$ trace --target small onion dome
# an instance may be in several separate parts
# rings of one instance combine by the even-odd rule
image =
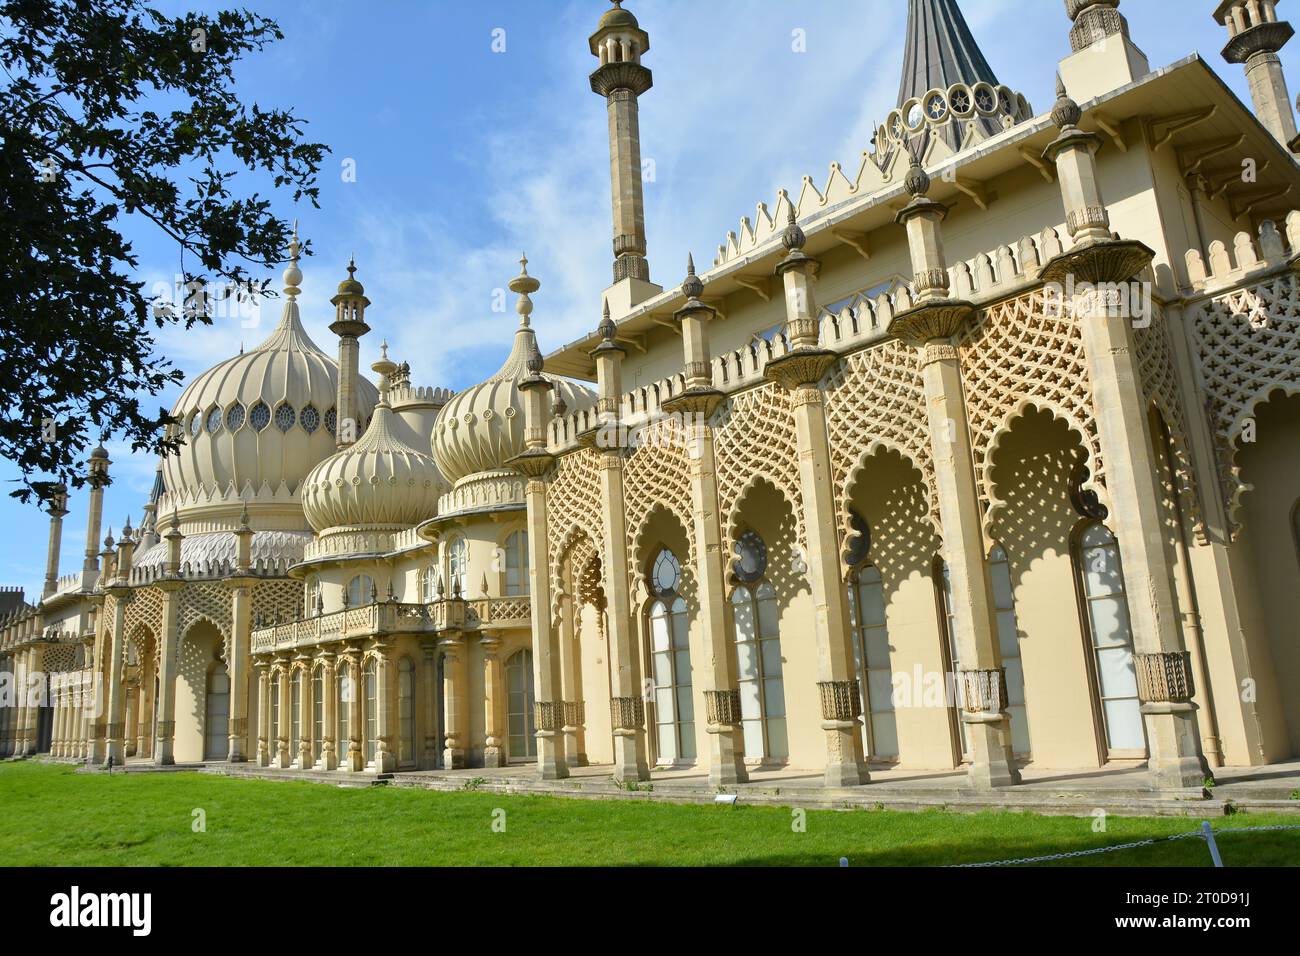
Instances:
[[[1062,79],[1058,73],[1057,80],[1057,98],[1051,114],[1053,122],[1059,129],[1075,128],[1082,116],[1082,111],[1078,104],[1069,96]]]
[[[388,373],[382,375],[380,398],[367,431],[356,443],[319,463],[305,478],[301,497],[305,515],[312,528],[321,534],[343,529],[394,530],[409,528],[436,514],[438,498],[449,489],[432,457],[411,447],[397,436],[393,413],[387,401]]]
[[[931,185],[931,180],[917,158],[913,157],[910,167],[904,179],[904,184],[909,194],[915,197],[920,197],[927,194]]]
[[[516,383],[530,374],[530,358],[540,374],[542,362],[530,320],[533,305],[528,295],[539,287],[538,281],[527,273],[525,257],[522,274],[509,284],[521,297],[516,309],[521,318],[510,353],[501,368],[485,381],[457,394],[440,410],[431,439],[432,451],[443,476],[452,484],[469,475],[506,468],[507,462],[525,451],[525,427],[522,398]],[[588,409],[595,405],[596,397],[590,390],[563,379],[553,379],[553,403],[561,404],[571,413]]]
[[[232,488],[241,493],[250,483],[255,493],[265,485],[275,492],[283,482],[292,493],[313,466],[335,451],[336,407],[339,373],[336,361],[315,345],[302,326],[297,298],[302,275],[297,263],[298,245],[295,233],[290,263],[284,272],[286,298],[279,324],[262,344],[222,362],[192,379],[172,408],[183,442],[178,453],[164,459],[164,482],[169,495],[175,495],[183,512],[187,502],[225,493]],[[378,396],[373,384],[361,378],[357,384],[357,409],[360,422],[367,418]]]
[[[781,239],[783,247],[791,252],[796,252],[802,249],[806,243],[806,235],[798,224],[794,206],[787,201],[787,224],[782,233]]]
[[[108,459],[108,453],[101,443],[93,449],[90,455],[91,459]]]
[[[361,282],[355,279],[356,266],[354,256],[351,256],[347,268],[348,278],[339,283],[337,289],[338,295],[351,296],[359,296],[364,295],[364,288]]]
[[[635,29],[639,28],[639,24],[635,16],[629,11],[621,7],[622,0],[611,0],[615,5],[613,9],[608,10],[601,18],[598,29],[611,28],[626,28]]]

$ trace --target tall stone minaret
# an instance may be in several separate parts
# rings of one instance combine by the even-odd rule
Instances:
[[[349,260],[348,278],[339,284],[337,293],[330,301],[336,308],[336,319],[329,327],[339,338],[339,375],[336,408],[336,447],[342,449],[356,442],[362,432],[357,402],[358,390],[359,338],[370,330],[364,319],[365,308],[370,304],[364,293],[364,287],[355,277],[356,268],[354,257]]]
[[[622,0],[613,0],[615,7],[605,13],[590,40],[590,52],[600,60],[600,66],[590,75],[591,90],[607,99],[613,212],[613,285],[607,294],[617,318],[632,306],[662,290],[650,283],[646,240],[638,97],[652,87],[652,72],[641,64],[641,56],[649,50],[649,37],[632,14],[621,7]]]
[[[108,483],[108,471],[111,463],[107,451],[100,444],[91,453],[88,463],[87,483],[90,487],[87,520],[85,555],[83,565],[83,580],[86,572],[94,573],[100,569],[98,547],[102,516],[104,488]],[[84,587],[93,582],[83,582]]]
[[[1294,36],[1294,28],[1287,22],[1276,19],[1276,0],[1222,0],[1215,11],[1214,18],[1229,31],[1229,41],[1221,53],[1229,63],[1243,63],[1257,117],[1283,146],[1293,151],[1300,151],[1300,142],[1297,138],[1297,126],[1278,52]]]
[[[1070,37],[1072,54],[1060,63],[1059,73],[1071,97],[1081,103],[1136,81],[1150,72],[1147,56],[1131,41],[1127,20],[1119,10],[1121,0],[1065,0],[1066,12],[1072,22]]]
[[[57,589],[62,533],[62,519],[68,514],[67,505],[68,496],[66,485],[59,484],[51,488],[47,501],[47,510],[50,516],[50,527],[47,554],[47,567],[42,598],[47,598],[53,595]]]

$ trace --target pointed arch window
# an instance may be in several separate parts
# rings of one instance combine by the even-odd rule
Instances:
[[[220,431],[222,427],[223,415],[222,410],[218,407],[212,407],[208,413],[206,423],[206,428],[209,434],[215,434]]]
[[[440,572],[436,564],[430,564],[422,573],[422,596],[424,602],[431,603],[439,600],[438,589],[439,576]]]
[[[846,558],[852,570],[847,587],[850,622],[855,638],[853,644],[855,663],[865,720],[863,730],[865,752],[873,760],[894,761],[899,755],[896,717],[893,700],[892,672],[883,580],[878,570],[870,561],[871,535],[868,523],[855,511],[850,514],[851,533],[846,542]]]
[[[189,422],[189,432],[192,437],[196,437],[201,433],[203,422],[203,415],[197,409],[191,416]]]
[[[294,426],[296,419],[296,414],[293,408],[287,404],[281,404],[276,408],[274,417],[276,426],[281,432],[286,433]]]
[[[526,530],[519,530],[510,534],[505,540],[505,595],[510,596],[519,596],[529,594],[528,534]]]
[[[466,539],[462,536],[458,535],[449,541],[446,550],[448,571],[447,578],[451,596],[458,597],[463,597],[467,594],[468,554],[468,547]]]
[[[240,402],[236,402],[227,409],[225,420],[227,430],[233,433],[238,431],[244,424],[246,413],[244,406]]]
[[[313,719],[312,734],[312,749],[314,760],[319,761],[322,756],[325,732],[324,719],[324,686],[323,667],[318,666],[313,673],[311,687],[311,702]]]
[[[358,607],[376,602],[376,592],[374,580],[369,575],[361,574],[353,577],[349,583],[347,593],[348,607]]]
[[[646,610],[646,629],[653,682],[654,723],[656,728],[656,758],[658,762],[696,759],[696,750],[687,604],[678,592],[681,578],[680,562],[670,550],[664,549],[656,557],[651,569],[651,589],[655,593]]]
[[[1078,538],[1077,557],[1086,620],[1091,640],[1098,698],[1108,748],[1112,753],[1143,752],[1146,748],[1144,728],[1140,712],[1133,656],[1133,638],[1118,542],[1109,528],[1098,521],[1087,527]]]
[[[1005,549],[997,543],[989,553],[989,565],[997,623],[1000,658],[1005,673],[1013,751],[1018,756],[1030,756],[1030,738],[1025,697],[1025,684],[1009,559]]]
[[[320,413],[313,405],[309,404],[301,410],[299,417],[299,421],[304,430],[309,434],[313,434],[320,426]]]
[[[376,758],[377,745],[378,682],[376,661],[373,657],[367,660],[364,669],[364,710],[365,752],[367,764],[373,764]]]
[[[518,760],[537,757],[534,703],[533,656],[529,650],[521,650],[510,657],[506,664],[508,749],[509,759]]]
[[[336,408],[332,407],[326,411],[324,418],[324,423],[328,432],[332,437],[336,436],[337,428],[337,413]]]
[[[204,760],[225,760],[229,752],[229,710],[230,682],[225,664],[218,662],[208,674],[205,702],[205,737]]]
[[[733,574],[740,582],[731,596],[745,754],[748,759],[783,759],[789,752],[787,736],[783,673],[776,591],[765,577],[768,564],[766,545],[757,533],[751,530],[743,533],[737,543],[737,558],[733,565]]]
[[[271,413],[269,408],[264,401],[259,400],[252,408],[249,415],[249,420],[251,425],[255,431],[260,433],[269,425],[271,418]]]

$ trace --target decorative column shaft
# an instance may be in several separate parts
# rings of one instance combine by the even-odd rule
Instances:
[[[322,716],[323,722],[321,748],[321,755],[316,764],[316,768],[328,771],[338,769],[337,736],[337,702],[338,698],[336,660],[332,653],[325,652],[319,658],[322,669],[321,692],[323,696],[322,705]]]
[[[422,696],[424,703],[424,739],[423,756],[421,764],[422,769],[432,769],[437,766],[439,758],[438,750],[439,718],[437,702],[436,677],[437,673],[436,644],[432,642],[425,642],[420,645],[423,653],[422,684]]]
[[[705,287],[697,276],[691,256],[682,290],[688,301],[675,314],[682,332],[687,388],[662,406],[667,413],[683,416],[683,433],[688,444],[695,554],[695,573],[698,583],[699,619],[704,629],[705,661],[692,668],[703,682],[710,747],[709,784],[714,788],[748,781],[744,760],[740,702],[728,605],[725,592],[727,570],[722,541],[721,517],[716,475],[715,437],[712,416],[725,397],[712,384],[707,326],[717,313],[699,299]]]
[[[258,735],[256,763],[260,767],[268,767],[271,762],[271,706],[270,702],[271,692],[270,684],[271,680],[269,662],[258,661],[255,666],[257,674],[258,688]]]
[[[115,585],[110,592],[114,599],[114,612],[107,638],[109,648],[107,684],[107,703],[105,737],[105,759],[120,767],[125,761],[125,689],[123,685],[123,673],[125,653],[125,609],[131,598],[130,588]]]
[[[561,597],[560,628],[558,638],[563,716],[561,729],[564,735],[566,756],[570,766],[586,766],[588,762],[585,746],[585,734],[583,725],[585,721],[584,705],[581,686],[580,651],[575,623],[578,610],[574,597],[576,590],[571,582],[567,582],[568,592]]]
[[[1221,54],[1228,63],[1243,64],[1257,118],[1282,145],[1295,153],[1300,148],[1295,117],[1281,62],[1278,53],[1295,34],[1291,23],[1277,20],[1274,0],[1225,0],[1215,12],[1215,19],[1228,30],[1229,39]]]
[[[954,644],[960,661],[961,715],[970,758],[968,776],[974,786],[982,789],[1019,783],[1020,777],[1014,762],[998,643],[995,603],[988,566],[960,364],[954,340],[975,312],[969,302],[950,300],[947,267],[940,227],[948,208],[925,197],[931,182],[919,164],[914,163],[905,180],[913,199],[896,218],[907,230],[917,289],[917,306],[896,316],[888,330],[920,350],[946,565],[948,570]],[[999,693],[981,692],[996,687]]]
[[[57,589],[61,546],[62,520],[67,514],[67,490],[65,485],[57,485],[51,491],[48,501],[48,512],[50,516],[50,526],[47,553],[47,564],[43,595],[47,598],[53,595]]]
[[[505,766],[506,758],[503,742],[503,731],[500,719],[501,702],[503,698],[502,671],[499,653],[500,639],[485,634],[480,640],[480,647],[483,653],[484,679],[484,767],[494,768]]]
[[[465,765],[465,748],[467,737],[466,685],[467,681],[466,645],[462,634],[453,632],[441,640],[440,645],[443,651],[443,665],[444,669],[443,692],[445,716],[443,766],[447,769],[462,769]]]
[[[817,651],[817,672],[826,745],[825,785],[832,787],[854,786],[868,781],[859,722],[861,707],[851,637],[845,587],[839,577],[839,545],[824,401],[819,383],[838,360],[836,353],[818,347],[818,315],[813,284],[818,262],[801,251],[806,239],[790,206],[787,227],[781,238],[787,254],[775,271],[784,281],[788,333],[793,347],[786,355],[768,362],[764,375],[791,393],[798,448],[804,527],[808,545],[804,560],[814,608],[813,633]]]
[[[1071,228],[1073,247],[1045,264],[1042,281],[1057,288],[1073,284],[1077,294],[1065,306],[1071,310],[1080,331],[1087,363],[1111,513],[1107,524],[1116,537],[1124,573],[1152,780],[1157,789],[1199,788],[1209,770],[1201,751],[1195,706],[1185,689],[1191,681],[1178,671],[1187,667],[1175,604],[1172,568],[1166,550],[1162,498],[1138,364],[1132,316],[1119,314],[1111,294],[1118,284],[1130,281],[1153,262],[1154,252],[1136,240],[1094,239],[1085,228]],[[1095,158],[1100,139],[1077,128],[1081,110],[1062,90],[1052,114],[1061,132],[1043,156],[1056,162],[1062,190],[1069,209],[1069,197],[1096,186]],[[1155,696],[1144,696],[1143,668],[1149,668],[1172,677]],[[1104,212],[1105,204],[1098,190],[1094,200]]]
[[[375,766],[376,773],[393,773],[397,768],[397,756],[394,748],[396,723],[394,713],[394,670],[391,645],[387,641],[377,640],[375,644],[376,666],[376,720],[377,730]]]
[[[345,768],[350,772],[360,772],[364,770],[366,761],[362,738],[364,733],[363,692],[360,658],[355,652],[349,652],[340,658],[345,671],[345,676],[348,693],[345,702],[349,708],[349,736]]]
[[[278,698],[279,702],[277,726],[275,730],[276,737],[274,747],[274,766],[280,769],[290,769],[294,760],[290,747],[291,741],[292,709],[291,662],[287,657],[281,659],[281,667],[278,679],[279,683]]]
[[[110,460],[106,451],[102,446],[97,446],[92,452],[87,466],[88,470],[87,480],[90,488],[87,515],[86,546],[83,568],[86,572],[94,572],[100,567],[97,553],[102,517],[104,488],[108,483]]]

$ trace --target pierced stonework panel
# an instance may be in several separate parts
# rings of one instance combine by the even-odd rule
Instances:
[[[1163,309],[1154,307],[1150,326],[1135,328],[1136,350],[1144,395],[1159,411],[1170,434],[1174,472],[1178,495],[1184,511],[1190,518],[1197,537],[1204,541],[1206,529],[1195,482],[1193,464],[1188,444],[1185,412],[1179,387],[1169,326]]]
[[[736,510],[749,487],[761,479],[770,482],[788,500],[794,514],[797,545],[806,547],[803,504],[798,468],[798,444],[789,393],[776,384],[769,383],[733,396],[719,413],[716,422],[715,451],[720,512],[722,516],[725,553],[729,556],[733,553]]]
[[[629,564],[632,580],[629,585],[634,591],[640,574],[636,542],[650,515],[656,507],[663,507],[679,521],[685,530],[691,553],[679,557],[689,565],[693,565],[694,527],[689,436],[684,425],[676,417],[656,421],[636,431],[637,449],[627,459],[624,476],[627,526],[629,534]]]
[[[1240,529],[1239,512],[1244,486],[1235,460],[1237,440],[1247,422],[1274,389],[1300,393],[1300,295],[1295,274],[1286,273],[1218,297],[1194,309],[1190,326],[1194,358],[1198,363],[1214,442],[1222,495],[1233,533]]]
[[[1091,382],[1082,341],[1075,319],[1060,309],[1047,309],[1042,289],[988,306],[961,337],[959,346],[979,493],[985,508],[986,531],[1001,503],[993,499],[989,473],[998,439],[1025,407],[1038,407],[1060,416],[1082,436],[1088,454],[1090,478],[1084,486],[1105,498],[1104,464],[1093,410]]]
[[[143,587],[132,590],[132,598],[126,605],[124,616],[124,630],[127,635],[134,635],[141,626],[147,629],[153,637],[162,635],[163,617],[163,598],[162,591],[155,587]]]
[[[605,507],[600,488],[600,453],[585,448],[561,456],[557,461],[547,492],[548,552],[553,575],[559,564],[559,557],[579,533],[585,533],[594,543],[603,540],[603,515]]]
[[[223,656],[229,661],[229,642],[232,631],[231,612],[231,598],[229,588],[220,583],[198,583],[185,585],[178,593],[180,601],[178,612],[178,635],[183,637],[195,623],[205,619],[216,627],[221,634],[225,645]]]
[[[853,485],[866,458],[883,447],[896,451],[921,471],[931,498],[932,519],[939,530],[938,505],[924,389],[917,350],[895,339],[847,356],[829,380],[826,399],[833,483],[836,494],[839,538],[842,543],[851,532],[849,506]],[[845,564],[841,569],[846,575],[850,569]]]
[[[253,621],[292,621],[303,617],[303,583],[293,580],[260,581],[252,587],[252,613]]]

